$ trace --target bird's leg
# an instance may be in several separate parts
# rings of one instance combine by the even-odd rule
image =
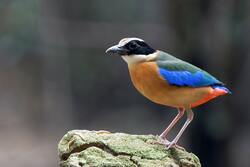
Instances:
[[[168,126],[162,133],[160,136],[160,141],[161,139],[160,143],[165,142],[166,144],[166,137],[169,132],[178,121],[184,114],[185,109],[183,108],[178,108],[178,113],[172,121]]]
[[[176,145],[176,144],[183,133],[193,119],[194,114],[192,110],[191,109],[187,109],[187,119],[183,126],[175,138],[171,142],[167,144],[167,149],[171,148],[172,146]]]

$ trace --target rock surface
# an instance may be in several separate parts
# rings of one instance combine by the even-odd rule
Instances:
[[[134,135],[122,133],[112,133],[105,131],[72,130],[68,132],[61,140],[58,145],[58,150],[60,161],[59,163],[61,167],[139,167],[200,167],[201,165],[199,160],[194,154],[186,152],[183,148],[172,148],[168,150],[162,145],[158,144],[151,144],[157,141],[158,137],[151,135]]]

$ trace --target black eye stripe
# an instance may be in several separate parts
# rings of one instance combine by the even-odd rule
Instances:
[[[126,53],[127,51],[127,55],[143,54],[146,55],[150,54],[156,51],[143,41],[137,40],[131,40],[131,41],[124,45],[123,48],[127,50]]]
[[[132,42],[128,44],[128,47],[132,49],[136,48],[138,45],[136,44],[138,43]]]
[[[148,45],[144,42],[140,41],[136,42],[141,46],[146,46]]]
[[[132,48],[136,47],[141,46],[141,41],[135,40],[133,40],[129,42],[124,46],[130,47],[134,47]]]

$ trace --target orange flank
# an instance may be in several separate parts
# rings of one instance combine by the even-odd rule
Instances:
[[[195,107],[207,102],[208,101],[218,96],[220,96],[226,94],[227,92],[223,90],[219,89],[215,89],[211,88],[211,90],[206,96],[199,100],[191,104],[191,108]]]
[[[185,87],[179,87],[167,84],[167,81],[162,78],[158,73],[158,68],[155,62],[142,62],[144,63],[128,64],[130,76],[133,83],[136,89],[143,95],[152,101],[156,103],[161,104],[166,106],[190,108],[195,107],[204,103],[218,96],[225,94],[226,92],[222,90],[218,89],[214,89],[211,87],[201,87],[197,88]]]

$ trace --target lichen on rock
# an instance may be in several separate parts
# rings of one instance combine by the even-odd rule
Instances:
[[[139,167],[137,166],[144,167],[200,167],[201,165],[198,158],[194,154],[186,152],[183,148],[172,148],[168,150],[162,145],[156,144],[152,144],[158,137],[151,135],[134,135],[122,133],[112,133],[105,131],[72,130],[68,132],[61,140],[58,145],[58,150],[60,161],[59,163],[61,167]]]

